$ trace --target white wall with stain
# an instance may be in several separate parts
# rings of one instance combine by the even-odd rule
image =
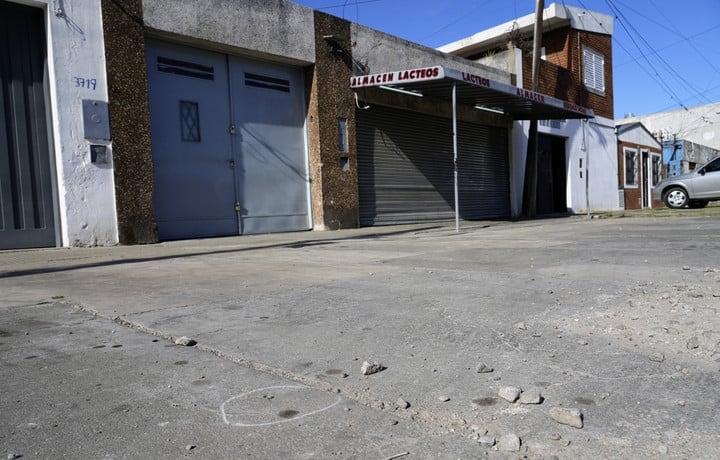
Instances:
[[[578,119],[562,120],[550,125],[539,124],[537,132],[559,137],[565,139],[567,209],[574,213],[585,213],[588,208],[592,211],[607,211],[619,209],[617,177],[617,146],[613,120],[601,117],[595,117],[586,122]],[[513,124],[511,159],[511,181],[513,192],[511,199],[511,211],[513,216],[520,216],[522,209],[522,196],[529,125],[529,121],[517,121]]]
[[[101,4],[98,0],[51,0],[39,1],[22,1],[26,5],[42,8],[45,12],[49,101],[56,182],[56,189],[60,246],[81,246],[112,245],[118,242],[112,157],[112,142],[108,139],[87,139],[84,130],[82,100],[108,101]],[[107,163],[91,162],[90,148],[92,144],[107,146]],[[100,124],[106,121],[96,119]]]

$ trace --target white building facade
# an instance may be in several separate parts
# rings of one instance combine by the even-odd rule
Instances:
[[[2,53],[6,56],[28,55],[30,61],[36,60],[37,68],[30,69],[21,58],[9,59],[2,80],[7,107],[12,107],[13,113],[7,120],[2,141],[5,149],[1,159],[11,160],[3,170],[3,209],[15,209],[14,213],[5,213],[2,220],[2,247],[29,246],[113,245],[118,242],[112,164],[112,147],[107,109],[108,99],[100,2],[88,0],[69,2],[29,0],[19,3],[0,1],[2,27],[11,35],[22,34],[29,40],[10,41],[2,45]],[[37,92],[22,93],[17,84],[21,80],[26,88],[36,88]],[[37,43],[34,50],[22,49],[28,43]],[[33,101],[25,105],[18,104],[23,99]]]

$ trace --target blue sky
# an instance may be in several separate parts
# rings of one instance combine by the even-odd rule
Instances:
[[[614,16],[613,52],[615,117],[620,119],[627,113],[639,115],[696,106],[720,101],[720,0],[686,0],[682,2],[667,0],[567,0],[557,2]],[[431,47],[437,47],[534,12],[536,0],[295,0],[295,2]],[[545,0],[546,7],[553,1]]]

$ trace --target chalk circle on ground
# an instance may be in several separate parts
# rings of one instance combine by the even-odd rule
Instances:
[[[255,427],[272,425],[291,422],[325,411],[340,403],[341,397],[314,388],[303,386],[271,386],[261,388],[232,397],[222,403],[220,407],[220,411],[225,424],[238,427]]]

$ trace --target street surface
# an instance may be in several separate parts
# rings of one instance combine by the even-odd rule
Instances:
[[[450,223],[180,241],[148,246],[0,251],[0,415],[0,454],[8,458],[404,458],[720,458],[720,397],[716,390],[720,383],[720,218],[695,216],[675,218],[636,217],[592,219],[581,216],[518,222],[466,222],[458,235]],[[541,394],[540,404],[511,403],[498,395],[509,386]],[[559,423],[549,415],[555,407],[580,410],[583,429]],[[384,370],[367,376],[361,373],[363,361],[382,363]],[[174,343],[183,336],[198,342],[191,347]],[[519,437],[519,451],[506,441]]]

